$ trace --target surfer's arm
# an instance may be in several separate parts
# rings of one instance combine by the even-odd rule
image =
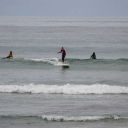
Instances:
[[[90,58],[94,57],[93,56],[93,54],[92,54]]]
[[[62,53],[62,50],[59,52],[57,53]]]

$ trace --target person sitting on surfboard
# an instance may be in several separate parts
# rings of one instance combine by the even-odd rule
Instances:
[[[96,55],[94,51],[90,58],[92,59],[96,59]]]
[[[6,58],[13,58],[13,55],[11,50],[9,54]]]
[[[66,52],[64,48],[62,47],[60,52],[57,53],[62,53],[62,61],[64,64],[65,55],[66,57]]]

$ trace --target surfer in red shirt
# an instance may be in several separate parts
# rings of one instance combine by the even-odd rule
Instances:
[[[57,53],[62,53],[62,61],[64,64],[64,59],[66,55],[66,52],[63,47],[62,47],[60,52]]]

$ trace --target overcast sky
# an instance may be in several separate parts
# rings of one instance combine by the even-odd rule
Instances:
[[[60,16],[67,17],[65,16],[75,17],[79,17],[77,16],[84,17],[92,17],[107,16],[128,16],[128,0],[0,0],[0,16]]]

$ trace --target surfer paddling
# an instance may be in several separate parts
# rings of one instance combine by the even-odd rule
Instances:
[[[66,52],[64,48],[62,47],[60,52],[57,53],[62,53],[62,63],[64,63],[65,55],[66,57]]]
[[[8,58],[13,58],[13,55],[11,50],[8,56],[3,58],[3,59]]]
[[[13,58],[13,55],[11,50],[9,54],[6,58]]]

